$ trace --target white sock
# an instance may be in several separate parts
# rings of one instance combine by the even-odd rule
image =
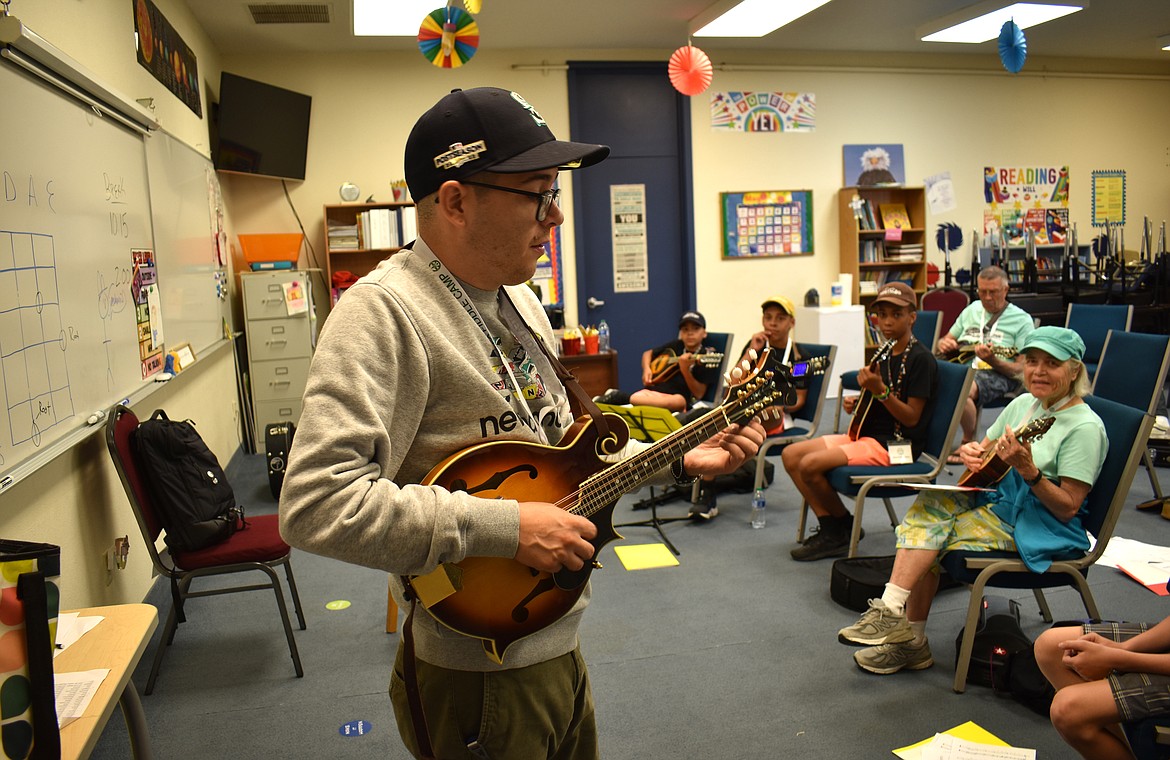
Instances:
[[[911,643],[913,646],[920,646],[925,643],[926,637],[925,633],[926,621],[909,621],[910,627],[914,634],[914,638]]]
[[[905,606],[907,600],[911,592],[896,585],[888,582],[885,586],[884,592],[882,596],[882,601],[886,607],[896,614],[900,615],[904,614]]]

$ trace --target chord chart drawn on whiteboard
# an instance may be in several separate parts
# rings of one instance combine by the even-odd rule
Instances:
[[[8,414],[10,442],[14,447],[29,441],[38,446],[45,431],[73,417],[75,413],[66,358],[70,328],[63,324],[59,294],[54,240],[51,235],[0,230],[0,369]]]

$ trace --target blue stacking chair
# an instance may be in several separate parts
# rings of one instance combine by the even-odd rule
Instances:
[[[1067,309],[1065,327],[1078,333],[1084,342],[1086,350],[1083,361],[1091,380],[1094,376],[1102,355],[1107,334],[1110,330],[1129,331],[1132,320],[1133,305],[1088,304],[1070,303]]]
[[[953,580],[972,585],[963,637],[958,654],[953,690],[959,693],[964,692],[985,586],[1018,589],[1032,589],[1044,620],[1051,624],[1052,616],[1042,589],[1068,586],[1078,591],[1089,618],[1101,617],[1086,578],[1089,567],[1104,553],[1126,499],[1153,420],[1151,415],[1127,405],[1089,395],[1084,401],[1102,418],[1110,445],[1102,470],[1087,499],[1088,516],[1083,520],[1084,528],[1095,537],[1095,544],[1089,552],[1056,560],[1045,573],[1030,572],[1015,552],[985,552],[953,551],[942,555],[941,564]]]
[[[883,499],[892,526],[896,527],[899,521],[893,509],[891,498],[911,496],[914,492],[903,487],[888,485],[896,482],[933,483],[941,471],[951,450],[955,432],[958,428],[964,403],[968,395],[974,371],[970,366],[946,362],[938,362],[938,389],[933,407],[926,410],[930,415],[926,443],[918,460],[910,464],[885,466],[845,466],[832,469],[827,474],[829,482],[837,492],[854,498],[853,527],[848,557],[855,557],[860,537],[865,497],[872,496]],[[798,540],[803,540],[809,504],[804,502],[798,530]]]
[[[942,313],[938,311],[919,311],[912,332],[914,337],[931,351],[934,351],[941,333]],[[840,432],[840,422],[843,406],[844,390],[861,391],[857,380],[859,369],[851,369],[840,374],[840,381],[834,425],[834,432]]]

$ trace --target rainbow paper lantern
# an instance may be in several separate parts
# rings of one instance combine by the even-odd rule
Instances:
[[[713,75],[713,66],[708,56],[701,49],[688,45],[679,48],[672,54],[668,64],[668,72],[671,83],[680,93],[690,96],[697,95],[705,91],[711,83]]]
[[[435,66],[441,68],[457,68],[466,63],[477,51],[479,40],[478,26],[470,14],[463,10],[450,6],[431,11],[423,20],[418,35],[418,43],[421,53]]]

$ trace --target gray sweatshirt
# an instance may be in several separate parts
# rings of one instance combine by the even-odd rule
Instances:
[[[526,332],[501,322],[496,294],[469,289],[450,277],[421,239],[411,251],[398,252],[344,293],[325,323],[312,365],[279,505],[281,533],[291,545],[321,555],[395,574],[423,575],[445,562],[457,562],[468,556],[514,557],[519,544],[519,510],[517,501],[479,498],[417,483],[447,455],[493,439],[557,443],[572,420],[565,390]],[[502,668],[488,659],[479,640],[453,632],[421,611],[413,624],[417,655],[427,662],[449,668],[488,671]],[[587,587],[574,608],[556,623],[511,645],[503,667],[522,667],[561,655],[576,647],[578,624],[591,595]],[[527,286],[505,287],[523,320],[550,346],[553,333],[542,307]],[[494,354],[482,324],[509,358],[521,360],[510,375]],[[398,578],[391,580],[396,600],[405,604]],[[512,378],[522,386],[523,394],[513,393]]]

